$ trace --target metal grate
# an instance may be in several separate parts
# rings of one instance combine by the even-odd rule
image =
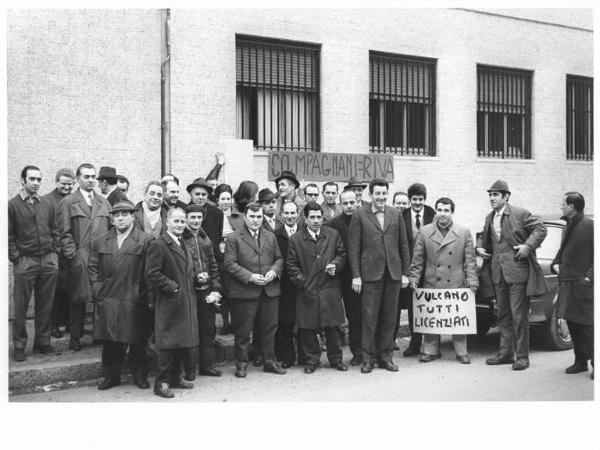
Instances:
[[[369,128],[370,151],[408,155],[436,156],[435,127],[436,60],[370,51],[370,61]]]
[[[519,70],[477,65],[477,152],[479,157],[504,158],[531,159],[531,86],[532,72]]]
[[[253,139],[255,149],[272,150],[318,151],[320,146],[319,131],[319,67],[320,49],[319,45],[237,35],[236,40],[236,115],[237,137],[243,139]]]
[[[567,160],[574,160],[593,161],[593,78],[569,75],[567,75],[566,117],[567,139]]]

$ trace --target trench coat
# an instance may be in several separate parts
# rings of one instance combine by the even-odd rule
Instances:
[[[316,329],[339,326],[345,322],[340,282],[340,273],[346,261],[346,253],[341,238],[335,229],[327,227],[321,227],[317,241],[313,240],[305,225],[290,238],[286,267],[289,278],[297,288],[296,299],[296,313],[295,322],[298,328],[309,329]],[[326,273],[325,268],[330,263],[336,264],[336,275],[332,277]]]
[[[117,233],[115,227],[91,242],[88,269],[95,304],[94,313],[94,339],[128,343],[144,343],[149,336],[150,312],[148,305],[148,294],[144,277],[146,252],[149,244],[153,239],[151,235],[144,233],[135,224],[119,250],[117,243]]]
[[[553,273],[555,264],[559,264],[559,280],[558,307],[557,314],[559,318],[586,325],[594,325],[594,273],[593,269],[594,255],[594,224],[592,219],[586,217],[581,213],[574,218],[564,229],[561,244],[556,256],[553,261],[551,266]],[[584,280],[587,276],[591,281]]]
[[[410,281],[424,288],[441,289],[449,289],[473,287],[479,287],[479,282],[476,267],[475,251],[471,234],[469,230],[456,224],[452,224],[446,235],[442,235],[435,222],[422,227],[416,237],[410,271]]]
[[[154,289],[155,309],[155,342],[158,349],[166,350],[171,349],[196,347],[199,343],[199,336],[196,298],[193,281],[195,277],[192,254],[184,244],[181,248],[166,231],[159,238],[152,241],[149,245],[146,260],[146,283]]]
[[[296,289],[289,277],[285,269],[282,274],[280,282],[281,286],[281,292],[279,302],[279,307],[278,318],[279,322],[294,322],[295,315]],[[287,257],[289,246],[289,238],[284,225],[282,225],[275,230],[275,235],[283,258],[287,261]],[[300,228],[298,226],[296,233]]]
[[[110,224],[109,214],[110,206],[107,200],[98,194],[94,195],[91,209],[87,204],[80,190],[76,191],[68,195],[60,201],[56,220],[62,246],[62,254],[68,261],[67,280],[70,301],[76,304],[84,304],[91,301],[91,287],[88,272],[88,266],[91,240],[102,235],[109,230]]]

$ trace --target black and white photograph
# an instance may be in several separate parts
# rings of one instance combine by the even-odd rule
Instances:
[[[73,423],[85,448],[106,448],[118,434],[93,424],[114,414],[121,434],[136,446],[188,445],[193,438],[213,447],[310,445],[315,446],[459,448],[597,447],[594,344],[594,187],[594,30],[600,10],[592,3],[376,2],[242,2],[205,3],[9,4],[3,11],[5,74],[4,200],[8,213],[0,222],[8,238],[3,283],[8,341],[4,356],[8,374],[4,412],[21,427],[6,433],[9,445],[19,445],[40,424],[29,446],[62,447]]]

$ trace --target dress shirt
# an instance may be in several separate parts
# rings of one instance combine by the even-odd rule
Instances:
[[[181,247],[181,242],[180,237],[177,236],[168,231],[167,232],[176,243]]]
[[[414,211],[415,210],[411,208],[411,222],[413,239],[416,239],[416,237],[420,229],[424,224],[423,219],[425,209],[423,206],[422,208],[418,213]],[[420,227],[417,227],[416,220],[416,215],[419,214]]]
[[[133,223],[123,232],[119,232],[117,229],[117,244],[119,249],[120,249],[124,241],[129,235],[133,227]]]
[[[372,204],[372,211],[378,220],[381,228],[383,231],[384,227],[385,206],[382,210],[377,208],[376,208],[374,204]]]
[[[289,227],[286,223],[285,228],[285,229],[289,238],[291,236],[297,231],[297,224],[293,224],[295,225],[293,227]]]
[[[40,198],[38,194],[34,193],[35,194],[30,195],[23,189],[20,190],[20,195],[23,200],[24,201],[29,204],[33,204],[36,202],[40,202]]]
[[[275,222],[275,218],[276,216],[274,215],[270,217],[265,215],[264,217],[267,222],[271,227],[274,231],[276,223]]]
[[[314,232],[309,228],[307,226],[307,229],[312,239],[316,242],[319,235],[319,232]]]
[[[92,207],[93,195],[93,191],[86,191],[80,188],[79,189],[89,207]]]
[[[502,216],[506,207],[506,204],[500,211],[496,211],[493,220],[493,227],[496,234],[497,239],[500,240],[501,238],[501,224]]]

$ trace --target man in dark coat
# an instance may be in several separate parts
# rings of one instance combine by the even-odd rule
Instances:
[[[548,291],[544,276],[535,255],[535,250],[541,245],[547,234],[546,227],[539,217],[532,215],[528,210],[508,203],[510,193],[507,182],[498,179],[488,190],[492,212],[486,216],[483,232],[478,241],[476,251],[484,260],[482,271],[491,271],[491,278],[496,296],[498,308],[498,326],[500,330],[500,349],[497,355],[486,360],[488,365],[512,364],[513,370],[523,370],[529,368],[529,329],[528,316],[531,295],[542,295]],[[490,278],[480,277],[481,283]]]
[[[382,179],[373,179],[369,186],[372,202],[368,207],[364,205],[353,214],[348,231],[348,256],[353,278],[352,287],[355,292],[361,293],[362,333],[362,358],[361,373],[370,373],[373,368],[374,360],[377,359],[379,367],[392,371],[398,371],[398,367],[393,361],[394,334],[400,287],[407,287],[410,260],[405,225],[400,212],[392,207],[386,207],[389,183]]]
[[[111,206],[117,203],[127,199],[126,195],[117,187],[118,176],[115,168],[106,166],[101,167],[97,177],[99,187],[102,193],[110,204]]]
[[[412,259],[416,237],[421,227],[432,223],[435,213],[434,209],[424,203],[427,197],[427,189],[422,183],[413,183],[408,189],[408,195],[410,203],[410,208],[405,209],[402,213],[407,235],[410,259]],[[407,348],[403,353],[403,356],[408,357],[419,354],[422,340],[422,335],[413,331],[413,309],[412,305],[413,299],[412,290],[408,288],[401,289],[400,296],[400,305],[398,309],[396,324],[395,336],[397,336],[399,327],[400,313],[402,308],[406,308],[408,311],[409,328],[411,333],[411,339]]]
[[[136,222],[140,229],[158,239],[166,228],[166,215],[168,210],[161,207],[163,204],[163,185],[158,181],[150,181],[146,186],[144,194],[144,199],[137,204],[134,216]]]
[[[594,273],[593,269],[594,251],[594,221],[584,215],[585,199],[579,192],[567,192],[563,198],[561,209],[567,224],[564,230],[560,248],[551,266],[552,271],[558,275],[559,280],[558,311],[557,315],[560,320],[566,320],[574,345],[575,362],[564,371],[568,374],[574,374],[588,370],[587,361],[591,359],[592,368],[594,364]],[[593,379],[593,370],[590,378]]]
[[[326,334],[327,356],[331,367],[341,371],[346,371],[347,367],[342,361],[342,352],[338,327],[345,321],[338,275],[345,263],[346,253],[339,234],[333,228],[323,227],[323,211],[321,206],[315,202],[309,202],[303,209],[306,225],[290,238],[286,267],[289,278],[297,288],[296,297],[296,314],[295,321],[301,337],[302,347],[306,357],[305,373],[312,374],[320,365],[321,348],[317,334],[322,328]]]
[[[148,246],[153,238],[139,229],[135,224],[133,214],[136,207],[126,199],[114,205],[111,210],[114,227],[103,235],[92,240],[90,247],[90,257],[88,268],[95,306],[94,313],[94,340],[103,341],[102,356],[102,364],[104,371],[104,379],[98,386],[98,390],[105,390],[121,384],[120,376],[127,348],[130,368],[135,384],[141,389],[148,389],[147,373],[146,342],[150,334],[148,297],[144,279],[145,271],[145,259]]]
[[[206,376],[221,376],[222,372],[214,367],[214,353],[215,319],[217,304],[221,298],[220,291],[220,280],[219,269],[214,254],[212,242],[208,238],[201,227],[206,208],[196,204],[186,206],[187,224],[182,236],[186,246],[192,254],[195,267],[194,271],[197,275],[194,283],[196,293],[199,336],[199,374]],[[194,379],[194,367],[186,367],[186,380],[190,381]]]
[[[64,335],[60,328],[63,325],[68,333],[69,328],[69,310],[68,289],[67,262],[63,256],[59,252],[59,269],[53,304],[52,315],[52,328],[51,335],[56,338],[60,338]],[[43,197],[52,202],[56,211],[58,211],[58,205],[63,198],[71,193],[75,178],[75,175],[71,169],[67,168],[63,168],[58,171],[55,178],[56,184],[56,188]]]
[[[279,279],[282,273],[284,262],[274,234],[262,228],[263,212],[260,203],[252,202],[246,206],[244,217],[245,225],[231,233],[227,239],[224,258],[224,268],[231,276],[229,288],[229,296],[234,336],[234,347],[236,368],[235,376],[241,378],[247,376],[248,352],[251,333],[256,316],[259,316],[261,346],[264,364],[263,371],[278,374],[287,373],[275,360],[274,349],[274,338],[277,327],[278,306],[280,291]]]
[[[352,274],[349,264],[346,264],[341,271],[340,275],[341,287],[345,312],[348,323],[348,338],[350,350],[353,356],[350,363],[353,367],[362,364],[361,335],[361,302],[360,295],[352,290]],[[356,207],[356,194],[351,190],[346,190],[341,193],[340,198],[340,202],[342,209],[342,214],[331,220],[327,225],[337,231],[341,238],[345,249],[348,250],[348,229],[351,219]]]
[[[110,205],[105,198],[94,193],[94,188],[96,173],[94,166],[84,162],[76,171],[77,190],[64,198],[59,204],[57,216],[57,226],[60,236],[62,248],[62,254],[68,261],[68,265],[70,312],[70,349],[77,351],[81,349],[80,339],[83,334],[86,303],[93,301],[88,273],[89,251],[91,240],[104,234],[110,227],[109,215]]]
[[[181,379],[181,363],[187,359],[194,358],[191,354],[193,348],[198,346],[199,340],[196,297],[194,287],[195,274],[192,255],[181,238],[186,224],[186,212],[180,208],[174,207],[167,212],[167,229],[160,238],[150,242],[146,260],[146,282],[155,290],[155,343],[158,350],[157,369],[154,385],[154,394],[166,398],[175,397],[170,388],[192,389],[194,384]]]

